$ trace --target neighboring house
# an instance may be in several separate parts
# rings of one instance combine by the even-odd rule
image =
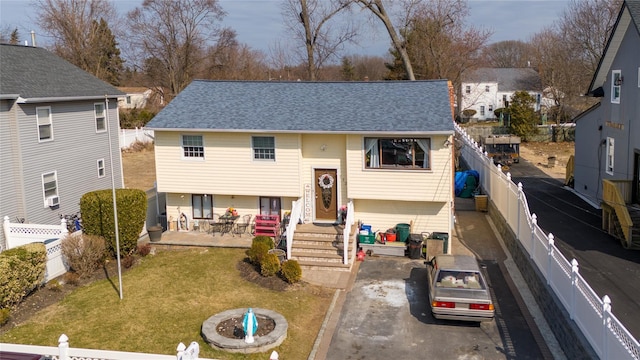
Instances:
[[[152,94],[152,90],[145,87],[120,87],[117,89],[126,94],[125,96],[118,98],[118,107],[122,109],[131,109],[135,108],[140,109],[145,108],[150,99]]]
[[[574,190],[597,203],[603,199],[603,180],[628,180],[627,201],[640,204],[640,57],[638,51],[640,47],[640,1],[625,1],[622,7],[588,90],[588,94],[600,98],[600,102],[577,117],[576,121],[575,144]]]
[[[190,219],[210,220],[213,213],[223,214],[228,207],[233,207],[241,214],[271,214],[281,216],[290,209],[294,200],[303,200],[304,222],[334,223],[341,206],[353,201],[356,219],[372,226],[373,230],[385,230],[399,223],[411,223],[413,232],[449,232],[453,225],[453,149],[451,145],[454,129],[449,84],[445,81],[355,82],[235,82],[197,80],[193,82],[160,112],[146,127],[155,131],[156,174],[158,190],[167,194],[167,217],[177,219],[182,212]]]
[[[117,187],[122,187],[123,182],[120,151],[118,141],[119,128],[118,123],[117,97],[124,95],[115,88],[42,48],[1,44],[0,49],[0,217],[8,216],[13,223],[22,218],[25,222],[40,224],[59,224],[61,214],[74,214],[79,211],[79,200],[82,195],[93,190],[112,188],[112,173]],[[0,231],[0,248],[6,248],[4,233]],[[113,171],[110,165],[113,158]]]
[[[461,111],[471,109],[476,111],[472,118],[479,120],[484,120],[495,119],[494,110],[501,108],[507,107],[509,102],[516,91],[527,91],[536,101],[534,107],[536,111],[540,111],[542,106],[549,107],[553,105],[552,101],[544,96],[540,78],[538,73],[531,68],[479,68],[466,73],[463,77],[461,88],[462,101],[461,102]]]

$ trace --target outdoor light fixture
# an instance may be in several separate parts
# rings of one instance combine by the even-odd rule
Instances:
[[[327,147],[327,146],[326,144],[322,144],[320,147],[321,152],[322,151],[326,151]]]
[[[444,143],[443,145],[446,147],[448,147],[452,144],[448,138]]]

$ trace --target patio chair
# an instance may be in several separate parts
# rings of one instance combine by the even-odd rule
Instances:
[[[236,221],[234,233],[239,235],[242,236],[242,234],[246,233],[249,229],[251,222],[252,214],[242,215],[242,220],[237,222]]]
[[[209,221],[209,228],[211,233],[214,234],[217,232],[222,234],[225,224],[226,223],[220,220],[220,215],[214,213],[213,216],[212,220]]]

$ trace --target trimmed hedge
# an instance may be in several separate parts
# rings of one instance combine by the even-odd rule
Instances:
[[[16,305],[22,301],[24,297],[43,283],[45,274],[47,257],[44,243],[32,243],[4,251],[0,255],[0,308],[8,308]]]
[[[124,256],[132,254],[136,251],[138,239],[146,219],[147,206],[146,193],[138,189],[116,189],[116,196],[120,250],[120,255]],[[83,195],[80,202],[83,224],[83,232],[90,235],[97,235],[102,237],[106,240],[108,250],[112,256],[116,257],[116,245],[115,228],[113,212],[112,190],[108,189],[90,192]]]

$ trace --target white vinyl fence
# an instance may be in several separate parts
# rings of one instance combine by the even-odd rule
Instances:
[[[124,149],[129,148],[133,144],[137,142],[148,143],[154,141],[154,131],[141,128],[136,128],[134,129],[122,129],[119,137],[120,141],[120,149]]]
[[[165,355],[115,351],[89,349],[75,348],[70,348],[68,336],[62,334],[58,340],[59,344],[58,347],[0,343],[0,348],[4,351],[25,354],[34,354],[43,356],[46,360],[199,360],[210,360],[199,358],[199,344],[194,341],[187,348],[182,342],[177,346],[177,355]]]
[[[546,235],[537,224],[536,215],[530,213],[527,200],[521,184],[515,185],[511,180],[510,173],[504,174],[500,166],[495,166],[492,161],[463,129],[456,124],[456,130],[461,136],[464,143],[460,154],[471,168],[479,172],[481,184],[506,222],[539,270],[544,276],[547,283],[561,301],[563,305],[601,359],[640,359],[640,344],[611,312],[611,302],[608,296],[600,298],[579,273],[577,260],[568,261],[555,246],[552,234]]]
[[[8,216],[4,216],[3,227],[7,250],[13,248],[30,243],[37,242],[43,242],[46,248],[47,258],[45,277],[45,283],[67,272],[68,269],[63,260],[61,246],[61,238],[68,234],[66,220],[62,219],[60,225],[25,224],[26,223],[11,223]]]

